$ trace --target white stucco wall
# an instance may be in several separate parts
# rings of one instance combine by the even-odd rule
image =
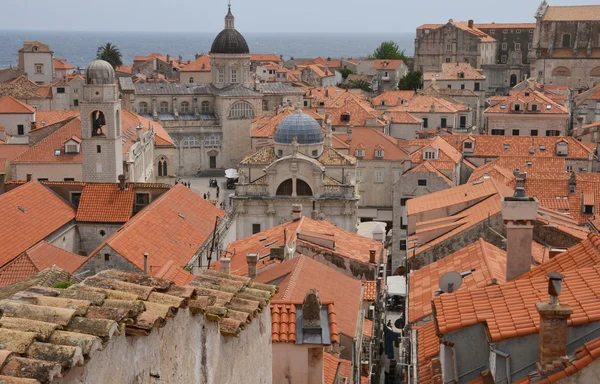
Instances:
[[[6,129],[6,134],[13,136],[18,136],[18,125],[23,125],[23,136],[27,135],[31,128],[31,123],[35,121],[35,113],[15,114],[0,113],[0,126],[5,127]]]

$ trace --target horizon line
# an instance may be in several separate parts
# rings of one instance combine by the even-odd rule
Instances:
[[[215,37],[219,32],[211,31],[191,31],[187,30],[175,31],[157,31],[135,30],[69,30],[47,29],[6,29],[0,28],[0,31],[5,32],[42,32],[73,33],[137,33],[160,34],[178,34],[183,33],[210,34],[214,33]],[[242,33],[247,34],[272,34],[276,35],[289,34],[303,34],[307,35],[330,34],[351,34],[358,35],[381,34],[409,34],[415,32],[399,31],[395,32],[385,31],[355,32],[357,31],[331,31],[325,32],[287,31],[283,32],[263,31],[251,31]]]

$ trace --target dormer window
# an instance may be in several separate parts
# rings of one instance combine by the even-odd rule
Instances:
[[[530,106],[531,111],[533,112],[537,112],[539,111],[539,107],[537,103],[532,103]]]
[[[364,157],[365,151],[361,149],[357,149],[355,152],[355,156],[359,158],[360,158]]]
[[[465,76],[464,72],[459,72],[458,74],[458,78],[462,79],[466,77]]]
[[[466,152],[473,152],[473,142],[467,140],[463,142],[463,151]]]
[[[568,143],[564,141],[561,141],[556,144],[556,152],[557,156],[567,156],[568,154]]]
[[[385,100],[381,100],[381,106],[385,106],[386,104]]]
[[[514,103],[513,106],[513,111],[518,112],[522,110],[522,107],[520,103]]]
[[[425,150],[423,154],[423,158],[426,160],[436,160],[437,158],[437,151],[433,150]]]
[[[79,154],[80,152],[80,143],[81,143],[79,139],[75,137],[72,138],[67,140],[64,145],[64,154],[66,155],[70,155]],[[56,152],[61,152],[58,150],[54,152],[57,157]]]
[[[345,112],[341,114],[341,116],[340,120],[343,122],[350,122],[350,113]]]
[[[375,150],[375,157],[378,158],[384,158],[384,150]]]

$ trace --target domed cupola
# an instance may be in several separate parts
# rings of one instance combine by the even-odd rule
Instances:
[[[231,5],[229,5],[229,11],[225,18],[225,27],[216,37],[212,45],[210,54],[249,54],[250,52],[247,42],[241,33],[236,30],[234,25],[235,19],[231,11]]]
[[[115,81],[115,72],[111,64],[103,60],[93,60],[86,68],[85,73],[85,77],[86,85],[113,85]]]
[[[298,109],[293,113],[284,118],[277,127],[275,134],[275,148],[279,157],[290,154],[293,146],[297,144],[299,152],[311,157],[319,157],[323,151],[324,138],[322,129],[320,125],[315,119]]]

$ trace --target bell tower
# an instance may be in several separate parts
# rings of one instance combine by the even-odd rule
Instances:
[[[85,73],[85,83],[83,87],[83,99],[80,104],[82,133],[83,181],[88,182],[106,182],[117,183],[119,175],[123,174],[121,103],[118,94],[114,70],[108,62],[100,60],[95,60],[87,66]]]

